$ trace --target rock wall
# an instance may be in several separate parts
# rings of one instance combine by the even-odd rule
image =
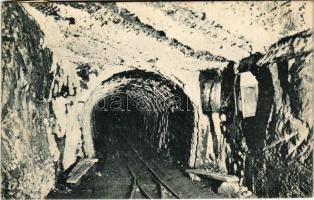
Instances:
[[[312,170],[313,144],[312,92],[313,80],[312,73],[313,59],[312,32],[307,30],[288,37],[283,38],[271,46],[265,55],[256,54],[249,59],[244,59],[240,71],[246,71],[250,70],[257,78],[259,82],[259,94],[256,118],[240,120],[239,125],[239,131],[245,138],[245,150],[242,150],[246,157],[245,163],[242,175],[244,175],[246,184],[251,186],[254,192],[261,196],[270,197],[285,197],[308,196],[312,194],[312,178],[313,174]]]
[[[2,198],[14,199],[27,198],[43,198],[50,190],[54,184],[54,168],[47,141],[47,132],[49,132],[49,123],[48,100],[51,81],[50,70],[52,59],[52,54],[50,50],[42,46],[44,36],[38,25],[27,13],[23,8],[16,3],[3,3],[2,6],[2,69],[1,122],[2,126],[1,133],[1,154]]]
[[[277,40],[281,36],[301,30],[308,26],[309,3],[285,2],[273,2],[260,4],[256,2],[226,2],[164,3],[103,3],[76,3],[39,3],[3,4],[3,15],[2,81],[2,119],[3,127],[1,155],[5,164],[2,166],[3,182],[3,196],[7,198],[14,197],[42,198],[53,185],[55,172],[58,178],[82,157],[95,157],[92,116],[95,103],[106,94],[112,95],[115,89],[121,90],[123,85],[129,86],[137,82],[133,80],[131,84],[120,77],[112,84],[102,84],[118,74],[137,70],[159,75],[176,87],[180,92],[188,97],[194,109],[193,118],[193,128],[190,132],[189,166],[209,168],[212,170],[231,173],[241,177],[241,183],[247,185],[260,196],[289,196],[309,194],[312,174],[307,169],[311,169],[312,136],[310,134],[313,128],[310,109],[311,93],[311,39],[310,33],[306,31],[281,40],[263,53],[262,49],[267,45]],[[233,88],[235,72],[252,71],[259,81],[259,98],[256,118],[242,120],[235,115]],[[154,133],[146,138],[161,147],[167,144],[165,137],[171,135],[169,130],[179,128],[175,127],[167,128],[165,116],[143,114],[146,131]],[[151,88],[129,92],[141,96],[149,92]],[[157,85],[161,82],[137,80],[143,83]],[[239,6],[245,14],[240,16],[235,9]],[[154,91],[165,92],[170,88],[163,89]],[[282,20],[284,16],[289,16],[289,20]],[[276,28],[273,24],[282,24]],[[179,119],[173,114],[172,119]],[[157,135],[158,130],[164,134]],[[255,50],[261,53],[252,54]],[[150,101],[155,97],[150,95]]]
[[[231,163],[232,152],[231,150],[238,142],[232,138],[232,123],[234,114],[233,93],[233,80],[235,76],[233,63],[230,63],[229,67],[222,71],[210,70],[205,70],[201,71],[199,76],[200,84],[202,107],[202,112],[205,114],[209,121],[208,130],[211,136],[210,140],[203,138],[204,146],[212,146],[212,152],[209,152],[209,147],[204,153],[202,157],[209,159],[200,167],[208,168],[214,171],[218,171],[224,173],[228,173],[228,167]]]

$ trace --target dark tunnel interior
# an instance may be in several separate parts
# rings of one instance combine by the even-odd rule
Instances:
[[[93,136],[94,144],[97,157],[101,160],[110,153],[113,149],[104,148],[104,145],[108,145],[113,141],[124,143],[121,137],[125,138],[133,143],[147,145],[157,153],[164,155],[172,161],[183,166],[187,166],[190,155],[191,143],[192,136],[194,129],[194,114],[193,107],[189,99],[179,87],[170,87],[169,83],[151,78],[153,76],[143,76],[144,80],[138,80],[129,84],[124,85],[102,99],[96,104],[92,112]]]
[[[104,151],[108,148],[102,148],[109,142],[107,141],[117,140],[117,142],[123,142],[121,136],[136,143],[142,143],[148,145],[157,152],[165,155],[177,163],[187,165],[190,152],[191,139],[194,127],[192,111],[183,110],[177,111],[161,113],[147,112],[140,111],[132,104],[128,106],[128,110],[104,110],[94,109],[93,113],[94,135],[94,144],[97,157],[101,158],[109,153]],[[161,132],[164,127],[160,126],[167,126],[167,132]],[[161,136],[162,134],[166,134],[162,140]],[[162,121],[166,121],[164,125],[163,125]]]

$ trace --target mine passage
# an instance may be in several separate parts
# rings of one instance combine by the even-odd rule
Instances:
[[[116,140],[120,143],[123,142],[120,137],[121,136],[135,143],[142,143],[151,147],[156,152],[164,154],[171,160],[183,166],[187,165],[190,153],[190,142],[193,129],[193,115],[192,111],[162,111],[140,110],[142,109],[129,104],[128,107],[121,110],[113,110],[111,108],[104,110],[99,110],[95,108],[93,120],[94,122],[94,144],[97,158],[101,158],[108,154],[104,145],[109,145],[108,142]]]
[[[192,104],[181,88],[161,77],[155,74],[144,73],[140,71],[121,73],[103,83],[108,88],[113,88],[96,102],[91,113],[92,134],[96,157],[99,161],[77,184],[68,186],[69,190],[61,194],[60,190],[50,193],[50,198],[64,197],[64,193],[70,198],[180,198],[213,196],[212,191],[205,187],[203,182],[196,183],[192,182],[184,171],[188,166],[188,162],[190,158],[191,142],[195,124],[194,119],[195,115]]]
[[[97,156],[101,158],[105,153],[103,148],[106,141],[110,141],[115,137],[120,134],[127,138],[131,138],[138,143],[144,143],[150,146],[156,152],[165,154],[170,159],[183,166],[187,165],[190,155],[192,134],[194,130],[194,118],[195,116],[192,104],[189,98],[183,91],[183,90],[172,82],[159,75],[153,73],[137,70],[127,72],[123,72],[114,76],[102,84],[109,88],[114,85],[113,89],[104,96],[98,100],[93,109],[91,120],[94,145]]]
[[[125,185],[125,189],[107,193],[115,196],[124,197],[133,196],[137,198],[180,198],[178,193],[167,184],[161,180],[169,168],[179,169],[187,166],[190,153],[191,138],[194,125],[192,106],[187,96],[181,91],[160,79],[153,79],[149,76],[144,76],[143,83],[136,81],[131,81],[127,84],[120,87],[109,95],[100,99],[94,107],[92,112],[93,134],[93,139],[97,158],[99,159],[98,166],[105,166],[101,171],[110,176],[119,180],[118,185]],[[149,166],[158,166],[159,169],[157,173]],[[129,189],[130,185],[133,185],[134,189]],[[181,175],[185,180],[188,177]]]
[[[115,198],[154,199],[168,199],[191,198],[195,197],[200,198],[205,198],[209,196],[214,197],[219,197],[219,195],[211,191],[209,187],[210,183],[202,182],[194,182],[185,174],[182,166],[175,161],[175,158],[163,153],[159,153],[149,144],[139,139],[126,127],[121,126],[121,117],[118,113],[115,117],[117,123],[113,126],[107,126],[110,131],[101,139],[96,142],[99,144],[98,153],[99,162],[85,175],[81,179],[77,184],[63,186],[51,192],[47,197],[52,199],[61,198],[69,198],[73,199],[78,198],[93,198],[111,199]],[[136,122],[136,118],[129,118],[132,122]]]

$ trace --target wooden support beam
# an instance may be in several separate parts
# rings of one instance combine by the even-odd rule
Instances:
[[[204,176],[209,178],[225,182],[238,182],[239,180],[240,179],[236,176],[225,174],[218,173],[204,170],[200,169],[188,169],[185,171],[189,174],[192,174]]]
[[[69,174],[68,176],[67,183],[71,183],[73,184],[77,183],[82,176],[87,173],[88,170],[97,162],[98,162],[98,159],[84,159],[80,161],[79,161],[72,170]]]

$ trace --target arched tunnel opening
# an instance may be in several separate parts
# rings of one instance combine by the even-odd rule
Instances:
[[[189,98],[180,87],[169,80],[155,73],[138,70],[134,70],[116,74],[107,80],[102,82],[103,85],[110,87],[111,83],[114,86],[104,97],[100,98],[93,108],[92,115],[92,132],[96,156],[101,162],[106,162],[106,157],[115,155],[118,148],[126,144],[126,140],[141,149],[145,147],[164,156],[172,163],[178,164],[182,167],[188,165],[190,154],[192,136],[194,129],[194,113],[193,106]]]
[[[204,198],[209,195],[213,195],[213,191],[208,189],[211,183],[210,181],[196,182],[191,181],[191,176],[186,170],[191,166],[191,162],[195,160],[198,145],[196,135],[198,130],[200,117],[198,112],[195,108],[198,102],[193,102],[190,98],[174,79],[156,73],[136,69],[117,73],[102,81],[95,90],[91,93],[82,113],[82,121],[86,128],[82,129],[82,149],[88,157],[80,161],[76,166],[80,166],[77,171],[84,170],[82,166],[86,163],[97,160],[97,164],[93,165],[89,171],[82,177],[79,183],[70,186],[71,192],[67,193],[67,197],[108,198],[135,198],[139,199],[148,198],[152,199],[191,197],[196,194]],[[50,193],[50,197],[57,198],[63,195],[59,192]]]

